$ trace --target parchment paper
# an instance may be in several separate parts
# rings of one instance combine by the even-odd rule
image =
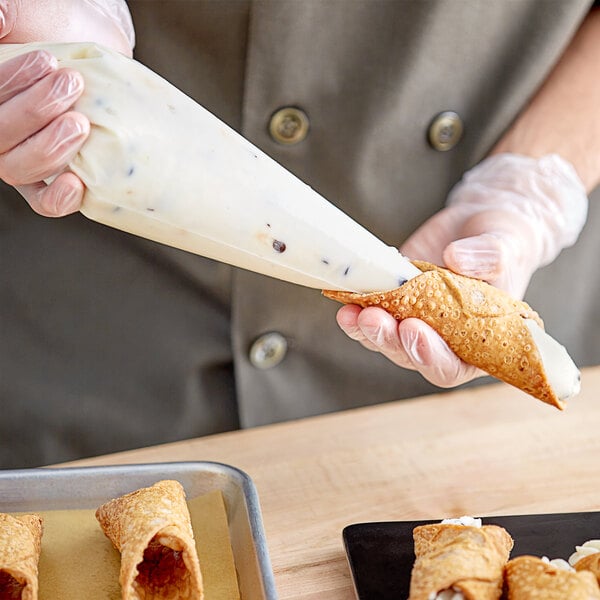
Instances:
[[[94,510],[39,511],[43,519],[44,530],[39,568],[40,600],[121,600],[121,591],[118,581],[120,562],[120,555],[104,535],[96,519]],[[226,513],[221,492],[217,491],[188,500],[205,591],[205,600],[240,600],[237,580],[229,536]]]

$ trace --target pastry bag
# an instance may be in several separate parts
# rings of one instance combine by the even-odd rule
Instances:
[[[143,237],[256,272],[306,286],[360,292],[394,288],[420,272],[395,248],[388,246],[171,84],[137,61],[91,43],[35,44],[0,47],[0,60],[43,47],[58,58],[60,66],[78,69],[85,79],[85,91],[73,108],[89,117],[92,129],[88,140],[68,167],[83,180],[87,188],[81,212],[90,219]]]

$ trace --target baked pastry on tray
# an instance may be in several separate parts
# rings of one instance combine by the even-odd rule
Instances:
[[[42,529],[42,519],[37,515],[31,514],[16,516],[0,513],[0,598],[10,600],[38,600],[38,565],[41,547]]]
[[[190,517],[183,488],[179,482],[165,479],[150,487],[140,489],[110,501],[98,508],[96,516],[104,532],[121,555],[120,580],[123,600],[202,600],[203,595],[201,574]]]

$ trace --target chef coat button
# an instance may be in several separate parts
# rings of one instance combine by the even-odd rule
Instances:
[[[277,332],[269,332],[258,337],[253,343],[249,352],[249,358],[252,365],[259,369],[269,369],[278,365],[284,358],[287,352],[288,344],[286,338],[281,334]]]
[[[444,111],[436,116],[431,123],[428,130],[428,139],[431,146],[438,151],[448,151],[455,147],[462,137],[463,131],[463,121],[457,113],[450,111]]]
[[[307,115],[300,109],[293,107],[285,107],[276,111],[271,117],[269,124],[269,132],[274,141],[279,143],[289,145],[297,144],[305,139],[308,133],[309,127],[309,121]]]

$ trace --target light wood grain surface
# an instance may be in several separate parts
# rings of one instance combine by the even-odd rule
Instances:
[[[259,492],[270,554],[281,600],[350,600],[355,597],[340,535],[344,526],[355,522],[431,518],[465,515],[491,515],[600,510],[600,366],[583,370],[583,390],[564,413],[545,405],[502,383],[465,391],[451,392],[297,421],[78,461],[70,464],[89,465],[196,460],[211,460],[231,464],[249,473]]]

